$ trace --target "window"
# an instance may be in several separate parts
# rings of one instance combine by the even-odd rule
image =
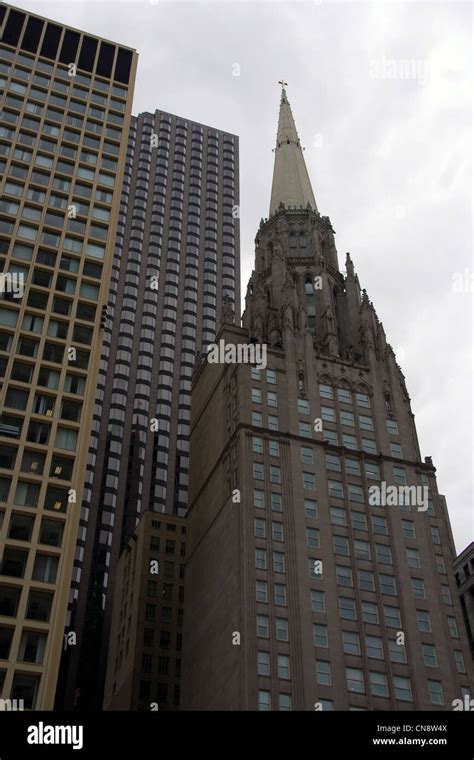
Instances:
[[[273,407],[277,408],[278,404],[277,394],[273,392],[267,392],[267,404],[269,407]]]
[[[298,398],[297,402],[298,412],[299,414],[308,415],[310,414],[310,409],[309,400],[305,399]]]
[[[432,628],[431,623],[429,612],[422,610],[416,610],[417,621],[419,630],[425,632],[431,632]]]
[[[374,533],[382,535],[388,535],[388,531],[387,522],[386,518],[380,516],[372,515],[372,525]]]
[[[375,480],[381,480],[380,469],[377,464],[370,462],[365,462],[365,472],[368,479]]]
[[[397,596],[397,593],[395,577],[390,575],[380,574],[379,578],[380,580],[380,587],[381,593],[386,595]]]
[[[55,583],[57,574],[58,564],[58,557],[39,553],[37,553],[35,559],[32,578],[35,580],[47,583]]]
[[[373,431],[373,422],[372,418],[367,416],[361,415],[359,415],[359,425],[361,430],[372,431]]]
[[[353,476],[360,477],[361,473],[359,463],[357,460],[348,458],[345,461],[346,472],[348,476]],[[367,469],[367,462],[366,467]]]
[[[313,612],[325,613],[325,596],[323,591],[311,590],[311,608]]]
[[[428,680],[428,690],[430,699],[430,703],[436,705],[445,705],[442,683],[437,681],[432,680]]]
[[[322,569],[322,561],[312,558],[308,558],[309,568],[309,576],[312,578],[316,578],[319,580],[321,580],[323,576]]]
[[[365,693],[365,687],[364,682],[363,671],[358,669],[346,667],[346,679],[347,687],[350,692]]]
[[[402,531],[405,538],[413,539],[416,537],[415,534],[414,522],[407,520],[402,520]]]
[[[256,601],[263,603],[268,603],[268,587],[266,581],[256,580]]]
[[[375,581],[373,572],[364,570],[358,570],[359,588],[362,590],[371,591],[375,591]]]
[[[405,484],[407,483],[406,474],[405,468],[401,467],[395,467],[394,465],[393,469],[395,482],[401,484]]]
[[[352,412],[344,411],[340,410],[340,417],[341,423],[344,427],[345,426],[355,427],[354,416]]]
[[[273,551],[273,570],[278,573],[285,573],[285,557],[283,553]]]
[[[392,442],[390,442],[390,452],[392,457],[397,458],[402,458],[402,449],[400,444]]]
[[[376,544],[376,551],[377,561],[381,564],[393,564],[391,550],[389,546],[384,544]]]
[[[322,685],[331,685],[331,671],[329,662],[321,661],[316,661],[316,678],[317,684]]]
[[[315,490],[315,478],[314,474],[306,472],[303,472],[303,486],[304,490],[308,490],[313,491]]]
[[[447,619],[449,631],[452,638],[459,638],[459,637],[456,620],[454,617],[449,617],[449,615]]]
[[[328,422],[333,422],[333,424],[336,420],[335,414],[335,410],[331,407],[322,406],[321,409],[321,414],[322,420]]]
[[[271,507],[272,511],[281,512],[282,512],[282,503],[281,494],[271,492]]]
[[[452,605],[452,601],[450,591],[448,586],[443,585],[441,586],[442,592],[442,596],[444,604],[448,605]]]
[[[397,639],[389,639],[388,642],[389,647],[390,659],[392,662],[407,663],[406,652],[404,644],[398,643]]]
[[[271,483],[276,484],[281,484],[281,471],[279,467],[274,466],[270,466],[270,479]]]
[[[377,625],[379,624],[379,618],[378,609],[375,604],[363,601],[361,605],[362,607],[362,620],[366,623]]]
[[[346,526],[347,522],[346,521],[346,513],[343,508],[335,507],[330,507],[330,511],[331,523],[334,525],[342,526]]]
[[[341,536],[337,535],[333,537],[334,552],[336,555],[349,556],[350,554],[348,538]]]
[[[366,644],[367,656],[370,658],[383,660],[384,656],[383,643],[381,638],[376,636],[366,636],[365,640]]]
[[[340,472],[341,470],[341,462],[339,456],[330,454],[326,454],[326,466],[327,470],[337,471]]]
[[[367,453],[376,454],[377,452],[376,443],[373,439],[362,438],[362,450]]]
[[[256,569],[265,570],[267,569],[267,555],[266,550],[262,549],[255,549],[255,565]]]
[[[348,487],[349,501],[357,503],[364,503],[364,497],[363,490],[359,485],[349,484]]]
[[[385,674],[377,672],[369,672],[370,687],[372,695],[377,696],[384,697],[388,697],[389,695],[388,691],[387,678]]]
[[[53,595],[52,593],[30,590],[28,600],[26,618],[44,622],[48,622],[50,617]]]
[[[340,403],[348,404],[352,404],[352,398],[351,391],[347,389],[343,388],[339,388],[337,389],[338,399]]]
[[[432,544],[439,544],[441,543],[440,539],[439,530],[437,527],[430,527],[431,533]]]
[[[264,468],[262,463],[253,462],[253,475],[254,479],[259,480],[264,480]]]
[[[417,569],[421,567],[421,563],[418,551],[419,550],[407,548],[407,559],[409,567]]]
[[[262,439],[257,437],[253,437],[252,440],[252,451],[255,453],[263,453],[263,441]]]
[[[329,496],[335,498],[343,498],[344,495],[342,483],[338,481],[333,481],[329,480],[328,483]]]
[[[288,620],[280,618],[276,618],[276,637],[278,641],[288,641]]]
[[[265,507],[264,498],[264,492],[260,490],[254,490],[254,507],[259,508],[263,508]]]
[[[314,459],[313,452],[312,448],[304,446],[301,446],[301,460],[303,464],[314,464]]]
[[[437,555],[436,557],[436,561],[437,567],[439,573],[444,574],[446,573],[446,569],[444,559],[442,556]]]
[[[313,635],[314,645],[321,647],[328,648],[328,637],[327,626],[320,624],[313,624]]]
[[[271,695],[269,691],[259,690],[258,693],[258,711],[271,711]]]
[[[411,581],[413,593],[416,598],[426,599],[424,581],[420,579],[412,578]]]
[[[280,457],[279,444],[277,441],[271,440],[268,443],[269,449],[269,453],[270,457]]]
[[[43,519],[41,523],[39,543],[57,547],[61,546],[63,531],[63,523],[55,520]]]
[[[400,611],[398,608],[391,606],[386,606],[384,605],[383,609],[384,613],[385,625],[388,627],[392,627],[397,629],[401,629],[401,624]]]
[[[360,655],[361,652],[360,647],[360,642],[358,633],[347,631],[342,631],[342,635],[343,649],[344,653],[354,655]]]
[[[370,551],[370,545],[368,541],[362,541],[356,538],[354,542],[355,555],[357,559],[364,559],[369,561],[371,556]]]
[[[258,651],[257,656],[257,671],[258,675],[263,676],[270,676],[270,656],[268,652]]]
[[[337,433],[333,431],[325,430],[323,431],[324,439],[325,441],[332,445],[337,446],[338,442]]]
[[[269,429],[274,431],[278,431],[278,417],[269,415],[268,418],[268,427]]]
[[[266,525],[265,520],[257,518],[255,520],[255,537],[260,538],[266,538]]]
[[[397,421],[389,419],[386,419],[386,428],[389,435],[398,435],[399,433]]]
[[[317,502],[309,499],[305,499],[304,502],[305,514],[307,518],[317,519]]]
[[[434,646],[429,644],[422,644],[422,649],[423,659],[425,666],[430,667],[438,667],[438,663],[437,658],[436,651]]]
[[[264,615],[257,615],[257,636],[263,638],[269,638],[269,627],[268,616]]]
[[[412,702],[412,696],[411,685],[409,679],[404,677],[398,676],[394,676],[393,679],[395,690],[395,695],[397,700],[404,701]]]
[[[365,514],[360,512],[351,511],[351,520],[353,529],[367,531],[367,522]]]
[[[251,392],[251,399],[252,403],[257,404],[261,404],[261,390],[256,388],[252,387]]]
[[[299,434],[301,437],[310,438],[312,437],[312,429],[310,424],[305,422],[304,422],[299,421]]]
[[[290,666],[289,657],[285,655],[278,655],[277,661],[278,665],[278,677],[281,679],[285,679],[290,680]]]
[[[357,620],[357,616],[356,609],[355,600],[349,598],[339,597],[339,605],[340,617],[343,619],[353,620]]]
[[[456,667],[457,672],[461,674],[465,674],[466,670],[463,655],[461,651],[455,650],[454,652],[454,656]]]
[[[267,369],[266,374],[266,380],[268,384],[276,384],[276,374],[275,370],[273,370]]]
[[[336,575],[337,585],[351,587],[353,586],[352,570],[348,567],[342,566],[336,566]]]
[[[318,529],[306,527],[307,545],[309,547],[314,547],[319,548],[320,544],[319,533]]]
[[[348,434],[343,434],[342,438],[343,440],[343,446],[344,446],[349,449],[353,450],[357,450],[358,446],[356,437]]]
[[[328,400],[332,400],[333,398],[333,390],[331,386],[323,384],[320,384],[319,387],[320,393],[320,397]]]
[[[291,711],[292,707],[291,699],[291,695],[287,694],[279,694],[279,710],[282,711]]]
[[[274,590],[275,600],[275,604],[279,606],[287,606],[286,586],[282,584],[275,584]]]

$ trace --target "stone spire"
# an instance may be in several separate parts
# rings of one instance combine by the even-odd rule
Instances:
[[[281,82],[282,88],[277,137],[270,207],[270,216],[276,212],[282,203],[286,207],[301,207],[305,208],[309,205],[313,210],[317,211],[317,207],[303,155],[302,149],[284,86],[286,82]]]

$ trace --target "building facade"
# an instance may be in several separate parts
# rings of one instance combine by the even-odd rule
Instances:
[[[237,306],[240,301],[239,266],[239,236],[238,137],[161,111],[133,116],[129,137],[118,232],[109,299],[109,319],[105,331],[81,519],[70,601],[70,627],[77,632],[78,645],[64,652],[57,706],[101,710],[111,627],[116,565],[142,514],[148,510],[183,517],[187,506],[191,381],[196,352],[203,351],[214,340],[224,297]]]
[[[0,293],[0,580],[0,688],[3,699],[22,699],[25,708],[52,709],[61,651],[65,642],[67,604],[78,529],[102,339],[103,311],[107,301],[126,149],[122,136],[128,132],[136,64],[135,51],[1,4],[0,78],[3,92],[0,116],[0,257],[2,274]]]
[[[471,542],[455,560],[454,565],[454,569],[458,594],[470,647],[471,655],[474,658],[474,542]]]
[[[185,518],[171,515],[147,511],[142,515],[135,531],[118,561],[117,565],[104,701],[104,710],[177,710],[180,702],[180,688],[184,586],[185,538],[186,531]]]
[[[248,285],[242,329],[227,314],[216,339],[231,347],[267,348],[266,362],[253,367],[250,349],[244,361],[201,362],[193,381],[189,510],[187,520],[186,600],[183,643],[182,710],[448,710],[469,692],[473,674],[452,567],[455,553],[445,500],[438,491],[432,459],[421,456],[406,383],[372,304],[360,286],[348,253],[345,276],[340,272],[331,222],[317,208],[285,89],[282,91],[269,219],[262,220],[256,238],[255,268]]]

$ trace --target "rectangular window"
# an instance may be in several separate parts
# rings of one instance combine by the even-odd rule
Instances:
[[[343,446],[349,449],[353,450],[357,450],[358,448],[357,441],[356,437],[348,434],[343,434],[342,438],[343,442]]]
[[[264,638],[269,638],[269,627],[268,616],[264,615],[257,615],[257,637]]]
[[[353,620],[357,620],[357,617],[355,600],[349,598],[339,597],[339,605],[340,617],[343,619]]]
[[[290,680],[290,666],[289,657],[286,655],[278,655],[277,659],[278,671],[278,678],[283,679]]]
[[[319,385],[320,394],[320,398],[322,398],[328,400],[333,400],[333,390],[331,386],[323,384]]]
[[[280,455],[279,443],[278,442],[273,440],[269,440],[268,445],[269,452],[269,456],[272,457],[278,458]]]
[[[350,556],[349,543],[347,538],[336,534],[333,538],[334,553],[337,555]]]
[[[316,678],[317,684],[322,685],[331,685],[331,671],[329,662],[321,661],[316,661]]]
[[[367,522],[365,514],[361,512],[351,511],[351,520],[353,529],[367,531]]]
[[[347,458],[345,461],[346,472],[348,476],[353,476],[360,477],[361,474],[359,462],[353,459]],[[367,463],[366,466],[367,468]]]
[[[404,677],[398,676],[394,676],[393,679],[395,689],[395,693],[396,699],[402,701],[406,701],[413,702],[411,686],[409,679]]]
[[[352,572],[351,568],[344,566],[336,566],[336,575],[337,585],[349,587],[353,587],[353,583]]]
[[[335,507],[330,507],[330,512],[331,524],[341,526],[347,526],[346,513],[343,508]]]
[[[265,539],[266,537],[266,525],[265,520],[259,518],[255,518],[254,524],[255,526],[255,537]]]
[[[380,516],[372,515],[372,524],[374,533],[384,535],[388,535],[388,531],[387,522],[386,518]]]
[[[326,454],[326,469],[328,470],[340,472],[341,470],[341,465],[340,456],[331,454]]]
[[[260,490],[254,490],[254,507],[257,508],[263,508],[265,507],[264,496],[264,492]]]
[[[397,639],[388,639],[390,658],[391,662],[407,663],[406,652],[404,644],[398,643]]]
[[[367,654],[368,657],[374,659],[384,660],[384,656],[383,643],[381,638],[376,636],[366,636],[365,638]]]
[[[340,410],[340,417],[341,423],[344,427],[345,426],[355,427],[354,416],[352,412],[344,411]]]
[[[379,625],[379,617],[377,605],[372,603],[362,601],[362,617],[364,622],[375,625]]]
[[[272,538],[274,541],[283,542],[284,540],[284,533],[283,524],[279,522],[274,522],[273,520],[272,525]]]
[[[281,484],[281,471],[279,467],[274,466],[270,466],[270,479],[271,483],[276,484]]]
[[[454,656],[457,672],[461,674],[465,674],[466,670],[463,655],[461,651],[457,650],[454,651]]]
[[[309,415],[310,413],[310,408],[309,401],[306,399],[297,398],[299,399],[297,401],[298,413],[304,415]]]
[[[340,403],[348,404],[352,404],[352,398],[351,391],[347,389],[343,388],[339,388],[337,389],[338,399]]]
[[[367,453],[374,454],[378,453],[377,452],[376,443],[373,439],[362,438],[362,450]]]
[[[303,446],[301,446],[301,460],[303,464],[314,464],[314,462],[313,449],[309,447]]]
[[[315,500],[305,499],[304,502],[305,514],[307,518],[317,519],[317,503]]]
[[[358,669],[346,667],[346,678],[347,688],[349,692],[361,693],[365,693],[365,687],[364,682],[363,671]]]
[[[360,646],[360,642],[358,633],[347,631],[342,631],[342,635],[343,649],[344,653],[352,655],[360,655],[361,651]]]
[[[327,626],[320,624],[313,624],[313,637],[314,645],[321,647],[328,648],[328,637]]]
[[[267,392],[267,406],[276,408],[278,407],[278,403],[277,394],[273,392]]]
[[[256,580],[256,602],[267,603],[268,601],[268,590],[266,581]]]
[[[442,596],[444,604],[448,605],[452,605],[452,602],[450,590],[448,586],[442,585]]]
[[[263,453],[263,440],[260,438],[254,436],[253,438],[252,436],[252,451],[255,453]]]
[[[304,490],[308,490],[313,491],[315,490],[315,478],[314,474],[306,472],[303,472],[303,486]]]
[[[268,652],[258,651],[257,656],[257,674],[261,676],[270,676],[270,656]]]
[[[286,606],[287,604],[286,586],[282,584],[275,584],[274,590],[275,600],[275,604],[278,606]]]
[[[406,520],[402,520],[402,530],[404,537],[409,539],[413,539],[416,537],[415,532],[414,524],[412,521]]]
[[[361,430],[372,431],[373,431],[373,422],[372,418],[367,416],[361,415],[359,413],[359,425]]]
[[[454,617],[449,617],[447,618],[449,631],[452,638],[459,638],[459,637],[456,620]]]
[[[332,407],[327,407],[323,406],[321,408],[321,416],[323,421],[330,422],[336,422],[335,411]]]
[[[392,627],[397,629],[401,629],[401,624],[400,611],[398,608],[391,606],[383,606],[385,623],[386,627]]]
[[[397,422],[394,420],[390,419],[386,419],[386,428],[389,435],[399,435],[399,431]]]
[[[278,641],[288,641],[288,619],[278,618],[276,620],[276,637]]]
[[[384,544],[376,544],[376,552],[377,562],[381,564],[393,564],[392,555],[391,550],[389,546]]]
[[[354,540],[355,554],[356,558],[368,561],[372,560],[371,559],[371,555],[370,546],[368,542],[362,540],[356,539]]]
[[[380,587],[381,593],[386,595],[397,596],[396,584],[395,577],[390,575],[380,574],[379,578],[380,580]]]
[[[271,492],[271,507],[272,511],[278,512],[282,512],[282,499],[281,494]]]
[[[412,578],[411,581],[413,593],[415,598],[419,598],[424,599],[426,598],[424,583],[425,582],[421,579]]]
[[[274,572],[281,573],[285,573],[285,557],[283,553],[273,551],[273,568]]]
[[[311,608],[313,612],[324,613],[326,608],[325,607],[325,596],[323,591],[311,590]]]
[[[390,442],[390,452],[392,457],[398,458],[402,458],[402,449],[400,444],[394,442]]]
[[[432,630],[431,622],[429,612],[422,610],[416,610],[417,621],[419,630],[425,632],[431,632]]]
[[[430,667],[438,667],[438,662],[435,647],[430,644],[422,644],[422,649],[423,659],[425,666]]]
[[[382,697],[388,697],[389,695],[387,681],[387,677],[384,673],[376,672],[369,672],[369,677],[371,694],[375,696]]]
[[[310,438],[312,437],[312,429],[310,424],[305,422],[304,422],[299,421],[299,434],[301,437]]]
[[[371,591],[375,591],[375,583],[374,574],[370,571],[362,570],[358,570],[359,588],[362,590]]]
[[[255,549],[255,565],[256,569],[263,570],[267,570],[267,555],[266,550],[260,549]]]
[[[334,481],[328,480],[328,486],[329,496],[335,498],[343,498],[344,496],[342,483],[338,481]]]
[[[312,547],[319,548],[320,545],[319,530],[314,528],[306,527],[307,547]]]
[[[445,705],[442,683],[437,681],[432,680],[428,680],[428,690],[430,698],[430,703],[436,705]]]
[[[377,480],[377,481],[381,479],[380,470],[379,466],[374,463],[365,461],[365,469],[366,477],[371,480]]]

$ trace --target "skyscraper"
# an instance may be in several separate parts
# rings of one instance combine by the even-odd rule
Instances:
[[[3,698],[23,699],[25,708],[50,709],[53,704],[61,649],[74,643],[65,625],[69,589],[77,535],[101,346],[103,313],[107,298],[126,147],[121,135],[128,132],[136,63],[135,51],[1,4],[0,78],[4,92],[0,121],[0,260],[2,267],[0,318],[0,366],[2,379],[0,405],[0,687]]]
[[[361,290],[350,255],[346,254],[346,276],[340,272],[331,221],[318,210],[285,89],[282,90],[269,218],[261,221],[256,238],[255,268],[249,282],[242,328],[225,319],[216,340],[227,346],[262,345],[267,348],[266,369],[234,361],[202,361],[193,380],[189,510],[187,520],[186,600],[183,643],[182,708],[212,710],[445,710],[469,691],[471,664],[453,574],[454,546],[444,497],[439,494],[431,457],[422,458],[405,380],[367,293]]]
[[[238,189],[238,137],[161,111],[133,116],[130,130],[122,198],[109,301],[109,319],[105,331],[82,514],[71,595],[70,625],[78,634],[78,646],[65,651],[58,705],[101,710],[109,641],[116,568],[120,553],[125,549],[141,515],[147,510],[183,517],[187,506],[191,379],[197,351],[203,351],[214,340],[224,296],[236,306],[240,303]]]

